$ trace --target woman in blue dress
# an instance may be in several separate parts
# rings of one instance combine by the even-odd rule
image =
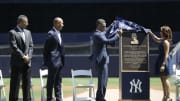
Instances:
[[[151,35],[155,42],[159,43],[160,44],[159,47],[159,54],[158,59],[156,64],[156,68],[161,79],[163,90],[163,100],[161,101],[172,101],[172,98],[170,98],[170,83],[168,79],[168,77],[171,73],[171,69],[166,66],[168,55],[170,50],[170,46],[172,42],[172,31],[170,27],[168,26],[164,26],[160,27],[160,37],[158,37],[153,33],[150,31],[149,34]]]

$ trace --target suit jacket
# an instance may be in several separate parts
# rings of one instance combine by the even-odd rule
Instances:
[[[180,42],[178,42],[174,48],[170,51],[167,59],[166,66],[171,69],[173,69],[173,65],[175,64],[177,66],[180,66]],[[177,68],[178,68],[179,67],[177,67]]]
[[[50,67],[58,68],[64,66],[64,47],[62,39],[61,41],[61,45],[58,37],[59,32],[58,34],[54,28],[53,28],[48,32],[48,36],[45,42],[43,54],[44,64],[45,66]]]
[[[32,58],[33,50],[33,45],[32,36],[30,31],[26,29],[22,30],[24,31],[25,38],[25,42],[22,37],[22,36],[21,32],[22,33],[17,27],[9,31],[9,35],[10,45],[12,51],[11,52],[11,65],[16,66],[22,66],[24,63],[23,57],[24,55],[28,55],[31,59]],[[29,61],[28,66],[31,66],[31,62],[30,63]]]
[[[99,64],[100,63],[104,64],[105,63],[109,63],[109,57],[107,51],[107,45],[110,44],[111,44],[119,38],[119,35],[118,34],[114,34],[114,36],[110,38],[108,38],[107,39],[106,34],[108,34],[106,31],[102,32],[98,30],[97,29],[94,33],[93,38],[93,52],[91,56],[91,58],[93,61],[94,62]]]

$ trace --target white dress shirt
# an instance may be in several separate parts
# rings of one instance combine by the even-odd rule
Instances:
[[[21,36],[24,42],[25,42],[25,35],[24,30],[19,27],[18,25],[17,27],[20,31]]]
[[[55,29],[57,28],[53,27],[57,33],[60,45],[61,45],[62,42],[61,35],[60,31],[59,31]]]

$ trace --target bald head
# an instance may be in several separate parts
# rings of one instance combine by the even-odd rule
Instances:
[[[55,17],[53,21],[53,25],[56,29],[57,30],[61,30],[63,28],[64,24],[63,19],[60,17]]]

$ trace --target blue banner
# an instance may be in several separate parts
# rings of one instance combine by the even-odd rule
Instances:
[[[113,32],[118,30],[116,29],[121,29],[125,31],[130,31],[141,32],[145,32],[146,33],[150,31],[150,30],[145,28],[145,27],[139,25],[131,21],[129,21],[119,17],[118,18],[117,16],[116,21],[112,28],[111,29],[110,33],[115,33]]]

